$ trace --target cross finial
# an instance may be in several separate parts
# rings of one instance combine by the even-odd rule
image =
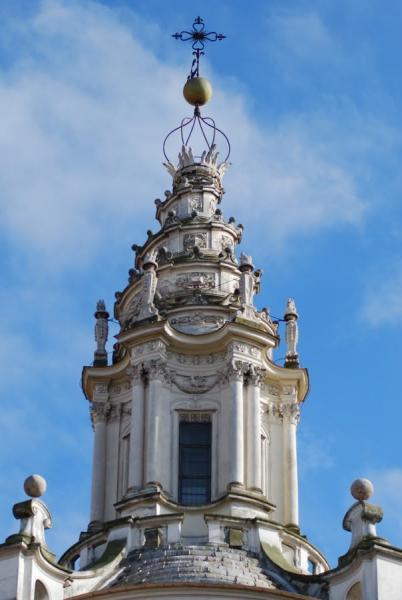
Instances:
[[[218,34],[215,32],[209,32],[205,31],[205,25],[203,19],[198,16],[193,23],[191,32],[186,30],[172,34],[175,39],[183,41],[192,41],[193,54],[194,58],[191,67],[190,74],[187,79],[191,79],[195,77],[199,77],[199,65],[200,57],[206,53],[204,53],[205,43],[210,42],[220,41],[226,38],[226,36],[222,34]]]

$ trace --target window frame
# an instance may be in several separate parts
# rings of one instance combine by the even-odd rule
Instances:
[[[188,506],[202,506],[211,502],[212,486],[212,447],[213,433],[211,420],[208,414],[208,418],[181,419],[179,425],[178,456],[179,461],[178,468],[178,499],[179,503]],[[206,454],[205,463],[208,466],[206,474],[196,473],[193,475],[183,473],[184,453],[186,449],[205,449]],[[183,496],[186,494],[183,483],[193,480],[205,481],[205,488],[204,488],[206,500],[199,503],[195,502],[183,502]],[[182,431],[186,425],[190,427],[199,426],[208,426],[208,442],[181,442]]]

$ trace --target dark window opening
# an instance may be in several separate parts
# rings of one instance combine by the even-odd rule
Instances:
[[[313,560],[309,559],[308,560],[308,572],[313,575],[317,573],[317,566],[315,562]]]
[[[186,505],[202,505],[210,502],[211,496],[211,423],[187,422],[181,422],[179,432],[179,503]]]

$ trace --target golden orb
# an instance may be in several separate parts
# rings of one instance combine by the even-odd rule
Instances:
[[[201,106],[207,103],[210,99],[212,95],[212,87],[208,79],[201,77],[193,77],[186,82],[183,89],[183,93],[184,97],[188,103],[194,106]]]

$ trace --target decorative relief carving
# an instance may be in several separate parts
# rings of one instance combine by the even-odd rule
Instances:
[[[103,383],[97,383],[96,385],[95,383],[94,389],[95,393],[100,394],[107,394],[108,390],[108,388],[107,384]]]
[[[195,411],[197,412],[180,412],[179,415],[180,422],[190,422],[207,423],[211,422],[211,413],[209,412]]]
[[[258,347],[252,346],[248,344],[237,342],[233,342],[228,345],[228,354],[232,352],[238,352],[243,354],[247,354],[253,357],[257,358],[261,357],[261,352]]]
[[[190,198],[189,203],[189,208],[190,212],[195,211],[193,210],[199,211],[203,211],[204,205],[202,196],[199,195],[195,196],[194,195]]]
[[[279,386],[271,385],[267,385],[263,387],[263,392],[264,392],[272,396],[279,396],[280,394],[280,390]]]
[[[280,390],[282,396],[283,395],[291,395],[296,394],[296,387],[294,386],[282,386]]]
[[[181,353],[177,353],[172,351],[168,351],[167,354],[168,359],[175,362],[179,364],[198,365],[211,365],[223,361],[225,357],[225,353],[214,353],[206,355],[186,355]]]
[[[207,248],[207,233],[203,232],[196,232],[184,234],[183,239],[183,249],[186,251],[192,250],[196,246],[203,248]]]
[[[234,244],[233,240],[230,236],[226,234],[222,234],[220,242],[221,250],[223,251],[227,249],[228,247],[233,253],[234,249]]]
[[[139,345],[134,348],[134,359],[136,355],[142,355],[147,353],[156,351],[163,352],[166,350],[166,344],[161,340],[153,340],[140,345]]]
[[[189,315],[185,315],[178,317],[173,317],[170,321],[171,326],[175,329],[184,333],[193,334],[203,334],[209,331],[215,331],[224,325],[225,321],[223,317],[215,315],[208,315],[201,313],[194,313]]]
[[[184,273],[176,278],[175,285],[180,288],[187,289],[210,289],[215,288],[215,274],[207,272],[187,272],[189,273]]]
[[[181,375],[171,371],[170,374],[171,381],[182,391],[186,393],[201,394],[209,391],[219,383],[222,377],[220,373],[212,375]]]
[[[139,315],[140,311],[141,304],[142,292],[137,292],[132,298],[129,303],[125,311],[124,312],[123,319],[126,324],[134,320]]]

